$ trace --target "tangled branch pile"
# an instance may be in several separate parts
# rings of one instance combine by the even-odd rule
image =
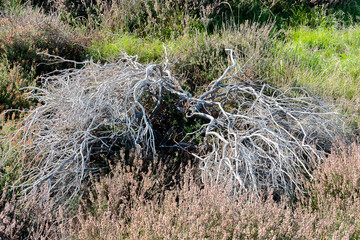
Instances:
[[[82,182],[93,171],[99,170],[93,164],[94,160],[100,153],[109,152],[114,144],[140,148],[150,156],[156,156],[158,148],[156,144],[152,122],[156,117],[161,105],[176,109],[187,118],[203,118],[203,124],[191,134],[202,137],[202,143],[196,146],[196,150],[191,150],[191,154],[200,160],[203,179],[209,177],[219,183],[227,182],[231,184],[233,193],[240,193],[251,189],[254,193],[268,186],[291,194],[300,185],[303,174],[311,178],[311,169],[317,166],[322,159],[324,150],[330,150],[332,139],[342,133],[340,118],[320,101],[298,88],[298,98],[264,84],[246,81],[231,73],[236,67],[232,50],[230,55],[233,63],[220,78],[212,82],[200,96],[194,96],[183,90],[178,82],[171,74],[166,63],[165,68],[156,64],[142,65],[129,56],[113,64],[100,65],[88,62],[83,68],[65,70],[43,77],[44,89],[32,88],[31,97],[36,98],[42,105],[30,111],[17,132],[23,135],[22,141],[16,145],[32,160],[26,163],[24,174],[19,183],[25,193],[44,184],[48,184],[50,193],[58,203],[73,197],[80,191]],[[176,95],[180,101],[171,106],[163,99],[166,94]],[[195,144],[185,137],[178,149],[187,150],[182,146]]]

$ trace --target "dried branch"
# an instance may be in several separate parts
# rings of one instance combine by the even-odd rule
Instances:
[[[304,174],[311,178],[311,170],[319,165],[323,157],[323,151],[330,149],[334,136],[340,136],[343,132],[339,115],[331,111],[325,104],[302,89],[297,89],[299,97],[291,97],[288,92],[283,92],[267,85],[243,81],[230,73],[237,65],[230,50],[230,56],[233,63],[220,78],[209,84],[209,89],[199,96],[194,97],[183,90],[177,80],[173,78],[166,63],[165,68],[156,64],[142,65],[127,55],[117,63],[100,65],[84,61],[84,68],[59,71],[54,75],[43,76],[43,88],[31,88],[31,96],[43,104],[28,113],[14,136],[21,133],[24,138],[12,148],[20,148],[22,154],[27,154],[32,160],[24,165],[24,176],[17,182],[25,193],[40,185],[48,184],[50,196],[54,197],[56,203],[62,203],[75,197],[81,189],[81,184],[93,169],[92,161],[99,153],[99,149],[110,151],[114,144],[130,145],[142,149],[149,155],[156,155],[158,147],[155,143],[154,132],[150,119],[157,117],[159,106],[167,103],[162,100],[165,93],[175,94],[184,103],[182,107],[184,115],[188,118],[206,118],[206,123],[193,133],[204,138],[203,143],[193,155],[201,161],[200,167],[204,178],[210,177],[220,183],[227,182],[232,183],[234,194],[251,189],[254,193],[269,186],[290,194],[297,188],[301,190],[301,178]],[[185,140],[177,145],[179,147],[194,144]]]

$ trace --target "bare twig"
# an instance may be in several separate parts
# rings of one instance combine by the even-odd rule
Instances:
[[[156,155],[157,148],[154,137],[154,131],[150,119],[156,117],[159,105],[164,104],[162,96],[166,93],[176,94],[188,106],[180,111],[186,116],[205,119],[205,123],[192,134],[204,136],[203,145],[191,153],[200,160],[203,179],[210,177],[219,183],[228,182],[232,184],[234,193],[239,193],[251,189],[254,193],[269,186],[290,194],[296,189],[301,189],[301,177],[305,174],[312,179],[311,170],[318,166],[323,156],[323,151],[330,149],[334,137],[343,134],[340,117],[319,100],[313,97],[303,89],[296,89],[299,93],[299,98],[291,97],[288,92],[283,92],[265,84],[259,85],[251,82],[237,81],[237,77],[230,74],[236,63],[230,50],[230,56],[233,63],[220,78],[211,83],[208,90],[199,96],[193,96],[183,90],[177,80],[173,78],[166,64],[165,68],[156,64],[142,65],[127,56],[113,64],[98,65],[86,61],[83,68],[58,71],[56,75],[47,75],[43,77],[44,89],[31,88],[31,96],[43,104],[30,112],[23,121],[22,126],[15,134],[22,133],[24,139],[12,148],[20,148],[22,153],[30,156],[32,160],[26,164],[24,174],[18,185],[26,192],[45,183],[49,185],[49,192],[57,203],[62,203],[67,199],[72,199],[80,191],[82,183],[91,170],[91,161],[100,149],[110,151],[114,142],[140,147],[149,155]],[[180,147],[193,144],[184,141],[175,145]],[[168,107],[179,108],[176,104]]]

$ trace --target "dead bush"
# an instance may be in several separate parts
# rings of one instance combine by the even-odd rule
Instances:
[[[334,138],[343,134],[340,117],[318,99],[312,96],[303,89],[296,89],[298,98],[264,84],[250,81],[232,72],[237,67],[232,50],[230,56],[233,63],[220,78],[212,81],[203,93],[193,96],[184,90],[165,65],[141,65],[128,56],[115,64],[98,65],[87,61],[84,68],[59,71],[54,75],[43,76],[44,89],[32,88],[32,97],[44,104],[30,111],[15,134],[23,133],[23,139],[15,147],[20,147],[20,154],[27,154],[32,160],[24,165],[24,172],[20,185],[25,193],[46,183],[49,185],[49,193],[57,203],[64,203],[65,199],[73,199],[81,189],[81,184],[90,172],[99,171],[94,162],[100,154],[111,152],[114,145],[139,147],[150,159],[157,155],[159,147],[155,138],[153,124],[164,105],[180,113],[187,119],[204,119],[181,140],[176,139],[170,147],[186,151],[200,162],[203,180],[210,178],[219,184],[225,182],[230,184],[232,193],[242,193],[250,190],[255,194],[269,187],[290,195],[296,190],[302,190],[301,178],[305,175],[312,180],[312,169],[318,167],[324,156],[324,152],[329,151]],[[159,138],[170,138],[181,133],[161,131],[164,135]],[[168,101],[166,96],[175,96],[179,101]]]

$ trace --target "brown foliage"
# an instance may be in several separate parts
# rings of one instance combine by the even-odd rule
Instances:
[[[53,239],[57,237],[57,229],[55,223],[57,223],[52,203],[47,198],[46,191],[37,191],[26,198],[20,199],[16,197],[16,193],[8,191],[5,185],[0,202],[0,238],[3,239],[15,240],[20,239],[39,239],[43,240],[48,239]]]
[[[308,184],[308,196],[301,196],[301,201],[291,204],[284,199],[280,202],[274,201],[271,195],[262,195],[262,198],[251,198],[246,194],[237,197],[229,196],[225,186],[214,185],[209,182],[201,186],[195,179],[190,167],[184,173],[184,177],[177,186],[165,181],[167,169],[155,164],[146,169],[145,163],[139,154],[130,154],[129,160],[122,154],[117,165],[113,167],[111,173],[103,176],[88,189],[88,193],[83,196],[80,205],[75,205],[76,212],[51,214],[53,210],[50,202],[39,205],[44,196],[40,194],[26,201],[7,197],[4,193],[0,203],[0,236],[4,239],[22,239],[25,235],[32,239],[181,239],[350,239],[358,239],[360,235],[360,202],[359,187],[360,145],[354,144],[350,146],[343,146],[332,153],[315,172],[316,182]]]
[[[69,222],[72,236],[82,239],[121,239],[125,238],[136,239],[241,239],[325,239],[331,237],[335,239],[354,239],[359,237],[360,229],[360,197],[356,185],[347,185],[346,181],[357,182],[360,175],[357,169],[360,165],[360,145],[354,144],[351,148],[345,147],[331,155],[316,172],[317,182],[308,185],[311,190],[301,203],[293,203],[291,208],[285,201],[276,202],[270,197],[260,199],[256,198],[251,199],[245,194],[237,198],[228,195],[223,186],[207,184],[200,186],[194,181],[188,170],[180,187],[161,192],[157,197],[149,199],[145,197],[145,192],[150,188],[144,186],[158,186],[156,181],[151,176],[150,172],[142,179],[140,184],[134,184],[134,174],[122,170],[117,166],[112,177],[104,177],[95,185],[95,194],[84,202],[77,215]],[[328,176],[341,176],[345,180],[339,185],[337,179]],[[340,188],[341,194],[337,196],[332,193]],[[136,186],[143,186],[140,191],[135,191]],[[318,201],[316,207],[312,204],[314,200]],[[351,194],[344,197],[344,193],[348,194],[349,187]]]
[[[49,65],[47,60],[47,56],[36,54],[40,51],[70,59],[79,60],[83,57],[83,50],[81,46],[75,44],[80,41],[79,34],[75,34],[70,27],[60,21],[59,16],[55,14],[45,15],[40,9],[25,5],[15,9],[9,8],[1,12],[0,17],[0,56],[7,59],[11,65],[19,64],[23,68],[25,73],[31,72],[34,67],[37,75],[45,73],[60,67],[53,64]],[[69,67],[69,63],[67,65],[61,67]]]

